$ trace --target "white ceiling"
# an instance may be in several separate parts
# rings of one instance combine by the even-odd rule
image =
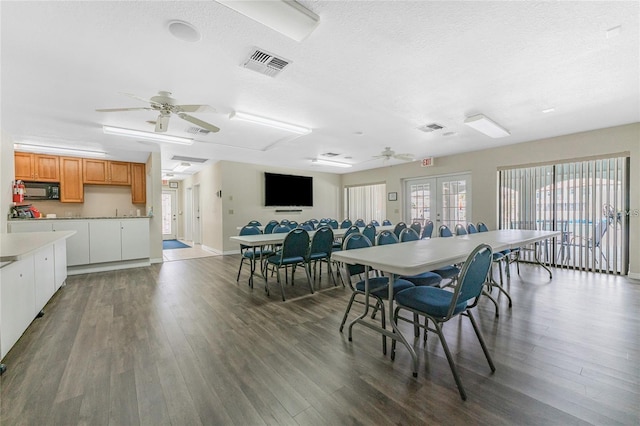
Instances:
[[[208,158],[206,165],[222,159],[299,169],[343,173],[400,163],[371,159],[387,146],[400,153],[413,153],[417,158],[446,155],[640,121],[640,65],[639,2],[486,2],[324,1],[299,1],[321,17],[319,27],[305,40],[299,43],[214,1],[64,2],[1,2],[1,128],[17,142],[28,141],[108,151],[110,158],[145,162],[149,151],[161,150],[163,170],[175,166],[172,155]],[[148,99],[160,90],[170,91],[180,103],[212,105],[218,112],[192,114],[221,128],[221,132],[197,137],[194,146],[161,144],[102,134],[102,124],[153,131],[154,111],[100,113],[95,108],[141,107],[145,104],[120,93],[126,91]],[[228,115],[236,109],[312,128],[311,134],[261,150],[283,136],[267,128],[228,120]],[[271,78],[240,67],[254,46],[293,61],[278,77]],[[481,112],[510,130],[510,137],[494,140],[464,125],[464,118]],[[189,22],[200,31],[202,38],[196,43],[179,40],[168,32],[167,22],[177,19]],[[312,166],[310,160],[328,152],[341,154],[334,159],[355,164],[352,169]],[[194,137],[184,131],[192,125],[174,116],[170,122],[168,134]],[[429,134],[416,128],[432,123],[443,125],[445,129]],[[621,25],[618,36],[607,38],[607,30]],[[556,108],[553,113],[541,113],[546,108]]]

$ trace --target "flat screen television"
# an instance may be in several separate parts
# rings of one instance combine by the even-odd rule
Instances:
[[[313,207],[313,177],[278,174],[265,172],[265,206],[296,206]]]

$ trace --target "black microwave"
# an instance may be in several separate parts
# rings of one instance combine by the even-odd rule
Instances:
[[[59,183],[31,182],[25,182],[25,192],[24,196],[25,200],[60,200],[60,192]]]

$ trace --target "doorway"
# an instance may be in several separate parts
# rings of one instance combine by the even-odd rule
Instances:
[[[177,239],[177,224],[176,220],[177,200],[177,195],[175,190],[162,190],[162,236],[163,240],[173,240]]]
[[[200,185],[194,185],[193,190],[193,239],[193,244],[202,244],[202,239],[201,235],[202,231],[201,222],[201,217],[200,210],[201,212],[200,193]]]
[[[442,225],[447,225],[452,231],[457,223],[466,224],[472,220],[471,189],[471,174],[465,174],[406,180],[405,185],[405,199],[404,219],[407,224],[417,221],[424,223],[427,218],[434,222],[434,236],[437,236],[437,230]]]

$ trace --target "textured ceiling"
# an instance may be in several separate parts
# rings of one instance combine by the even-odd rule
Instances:
[[[400,163],[371,159],[387,146],[401,153],[435,157],[640,121],[640,2],[508,2],[300,1],[320,17],[320,24],[308,38],[298,43],[214,1],[66,2],[1,2],[1,130],[18,140],[106,150],[112,158],[144,162],[149,151],[161,151],[163,169],[174,167],[173,154],[216,160],[228,160],[341,173]],[[99,113],[95,108],[140,107],[145,104],[120,93],[125,91],[147,99],[161,90],[169,91],[182,103],[212,105],[218,112],[192,114],[221,128],[221,132],[197,137],[194,146],[161,144],[102,134],[102,124],[153,131],[154,111]],[[261,150],[286,134],[266,128],[228,120],[229,114],[236,109],[312,128],[313,133]],[[278,77],[267,77],[239,66],[255,46],[293,61]],[[511,136],[493,140],[463,125],[464,118],[479,113],[485,114],[511,131]],[[182,41],[170,35],[166,23],[175,19],[190,22],[203,36],[195,43]],[[312,166],[310,160],[330,151],[341,154],[333,159],[354,164],[352,169]],[[185,131],[191,124],[172,116],[168,134],[194,137]],[[434,122],[446,127],[442,130],[426,134],[416,128]],[[607,30],[621,25],[618,36],[607,38]],[[541,110],[553,107],[555,111],[544,115]]]

